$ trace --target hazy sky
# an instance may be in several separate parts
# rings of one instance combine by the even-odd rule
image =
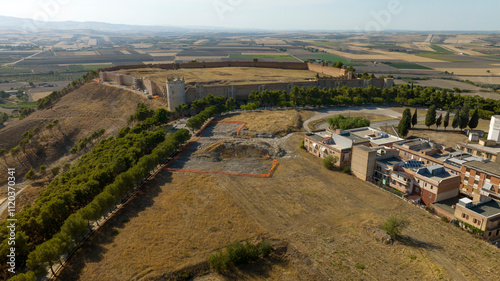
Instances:
[[[329,0],[168,0],[0,0],[0,15],[55,21],[71,20],[80,21],[96,21],[114,23],[145,25],[208,26],[244,28],[308,30],[308,29],[331,30],[354,30],[365,31],[391,29],[416,30],[500,30],[500,0],[494,0]]]

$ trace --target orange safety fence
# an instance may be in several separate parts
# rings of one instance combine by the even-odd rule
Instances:
[[[261,174],[239,173],[234,173],[218,171],[191,170],[187,169],[168,168],[168,166],[174,162],[180,157],[197,141],[201,138],[203,132],[210,124],[215,123],[241,124],[237,131],[237,136],[239,136],[240,130],[247,124],[242,122],[224,121],[210,121],[202,127],[197,138],[186,145],[184,149],[170,161],[165,165],[164,170],[168,171],[187,172],[195,173],[212,174],[218,174],[240,176],[263,177],[270,177],[272,173],[275,169],[279,161],[273,159],[273,165],[270,170],[267,174]]]

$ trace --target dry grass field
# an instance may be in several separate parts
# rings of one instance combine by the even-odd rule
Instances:
[[[284,134],[301,130],[303,121],[309,119],[314,113],[310,111],[284,110],[285,111],[280,110],[278,111],[262,111],[246,112],[222,119],[225,121],[231,121],[247,123],[246,127],[249,131],[261,133],[266,132],[270,132],[275,135],[280,134]]]
[[[163,274],[179,270],[187,266],[203,263],[213,251],[235,241],[252,240],[266,236],[266,231],[248,215],[228,193],[218,185],[213,177],[202,175],[163,172],[153,181],[149,183],[138,195],[80,249],[63,272],[60,280],[139,280],[160,279]]]
[[[414,127],[416,128],[409,131],[408,137],[417,137],[431,140],[444,145],[451,147],[455,147],[458,142],[464,142],[469,138],[459,129],[454,130],[450,125],[446,130],[441,126],[438,131],[434,125],[429,130],[424,124],[419,124]]]
[[[167,77],[185,77],[186,83],[199,82],[211,82],[216,81],[220,84],[225,82],[235,84],[243,84],[260,82],[264,83],[281,82],[305,81],[313,78],[316,73],[306,70],[293,70],[266,68],[229,67],[221,67],[208,70],[203,68],[195,69],[182,69],[174,70],[152,69],[128,70],[121,70],[116,72],[120,73],[124,73],[139,77],[147,77],[159,83],[164,83]]]
[[[312,261],[311,268],[323,275],[321,280],[494,280],[500,271],[495,265],[500,259],[500,253],[498,249],[442,221],[422,210],[414,207],[375,187],[353,177],[322,169],[319,159],[297,148],[302,138],[301,134],[295,134],[288,143],[295,149],[296,157],[281,160],[277,172],[269,179],[249,179],[217,176],[220,185],[226,189],[244,208],[247,212],[269,232],[283,237]],[[369,228],[378,226],[390,214],[397,214],[407,217],[411,223],[409,228],[403,233],[404,239],[392,245],[385,245],[377,241],[370,233]],[[300,280],[300,274],[288,280]],[[478,268],[475,263],[480,261],[483,266]],[[364,271],[355,265],[365,265]]]

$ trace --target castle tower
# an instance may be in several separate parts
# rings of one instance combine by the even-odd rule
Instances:
[[[186,103],[185,85],[185,81],[184,78],[167,78],[166,84],[167,88],[167,92],[168,108],[169,111],[173,112],[175,111],[175,107],[183,103]]]

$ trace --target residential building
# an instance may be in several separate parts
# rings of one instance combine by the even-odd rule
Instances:
[[[500,145],[496,141],[492,140],[485,140],[481,139],[477,142],[469,142],[461,143],[463,142],[457,144],[457,149],[461,150],[477,157],[490,160],[494,162],[500,162],[500,157],[497,156],[500,152]]]
[[[398,151],[385,147],[370,147],[362,145],[358,146],[354,146],[352,150],[352,154],[351,171],[353,175],[365,181],[369,181],[374,182],[374,178],[376,169],[376,161],[397,157]]]
[[[401,141],[401,139],[378,130],[366,127],[365,128],[361,128],[343,131],[339,129],[335,130],[326,129],[326,130],[315,131],[305,136],[304,143],[305,148],[312,154],[322,158],[331,155],[338,158],[336,165],[338,167],[351,166],[351,155],[353,147],[363,145],[369,147],[383,147]]]
[[[462,226],[467,227],[464,223],[474,227],[483,231],[482,238],[488,240],[495,240],[500,238],[500,201],[494,200],[478,194],[474,200],[467,198],[461,198],[455,206],[455,211],[454,216],[460,222]]]
[[[463,164],[461,171],[461,179],[462,183],[460,187],[461,192],[471,197],[482,192],[486,192],[488,196],[500,200],[499,188],[500,182],[500,163],[492,162],[471,161]]]
[[[330,130],[324,130],[320,131],[316,131],[310,134],[306,134],[304,141],[304,148],[312,154],[321,158],[324,158],[331,154],[338,159],[334,166],[341,167],[350,166],[351,162],[351,153],[353,145],[369,144],[369,140],[366,139],[343,134],[343,135],[335,133]]]
[[[420,191],[422,202],[426,205],[458,196],[461,180],[460,176],[451,174],[450,172],[446,171],[445,167],[441,165],[434,165],[421,168],[414,174],[414,181],[415,189]]]

